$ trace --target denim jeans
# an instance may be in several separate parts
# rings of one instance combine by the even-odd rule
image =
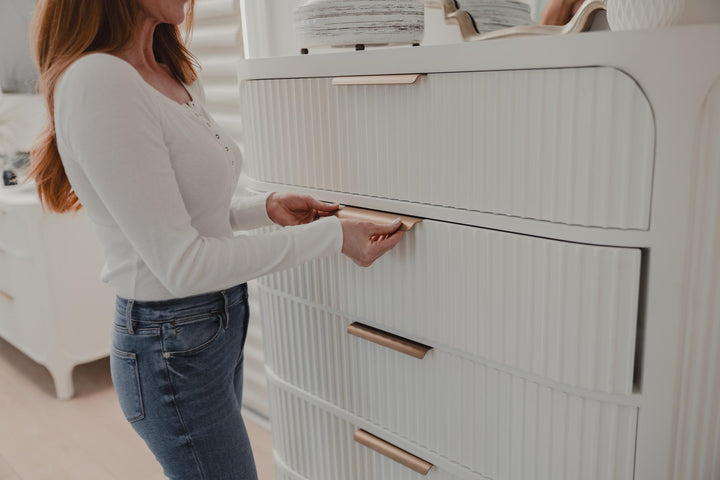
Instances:
[[[257,480],[257,474],[247,433],[241,414],[243,367],[243,348],[247,332],[249,316],[246,285],[242,284],[224,291],[165,301],[144,302],[117,298],[110,359],[112,377],[122,411],[137,433],[141,436],[164,469],[164,474],[173,480]]]

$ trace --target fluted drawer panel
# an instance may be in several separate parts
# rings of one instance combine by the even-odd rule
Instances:
[[[462,480],[435,466],[425,477],[398,463],[383,456],[357,443],[353,439],[357,426],[339,418],[310,400],[296,395],[276,384],[269,382],[273,444],[276,458],[282,459],[279,463],[286,465],[296,475],[285,473],[294,480],[298,480],[297,476],[310,480]]]
[[[565,384],[611,393],[630,394],[632,390],[641,254],[640,250],[582,245],[426,220],[408,233],[400,244],[369,268],[363,270],[342,255],[317,260],[297,268],[271,275],[260,280],[261,285],[326,307],[400,334],[411,333],[424,343],[445,345]]]
[[[682,369],[682,384],[680,392],[680,413],[677,419],[677,440],[675,448],[675,465],[674,480],[695,479],[720,479],[720,370],[720,262],[720,191],[718,184],[720,171],[720,79],[708,93],[698,127],[699,141],[695,163],[692,167],[696,171],[691,229],[693,241],[690,252],[689,293],[683,321],[686,325]]]
[[[615,480],[632,479],[633,472],[637,408],[625,397],[610,397],[568,388],[487,362],[463,356],[442,348],[433,348],[422,361],[345,333],[351,320],[296,301],[263,292],[265,331],[270,343],[267,360],[270,369],[280,378],[344,410],[412,441],[420,447],[492,479],[519,479],[535,470],[534,478],[552,480]]]
[[[289,468],[282,459],[281,460],[277,454],[274,455],[275,480],[308,480],[306,478]]]
[[[331,78],[317,78],[245,81],[242,85],[243,115],[247,123],[248,176],[264,181],[445,206],[571,224],[628,229],[648,229],[655,131],[650,105],[639,87],[628,75],[609,67],[539,70],[429,74],[412,85],[331,86]]]

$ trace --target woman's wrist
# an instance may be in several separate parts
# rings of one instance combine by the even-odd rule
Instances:
[[[266,201],[266,210],[268,218],[274,223],[277,223],[273,217],[272,213],[274,209],[276,193],[278,192],[272,192],[267,196]]]

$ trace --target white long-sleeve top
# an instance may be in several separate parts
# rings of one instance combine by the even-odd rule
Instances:
[[[186,87],[193,98],[191,104],[182,105],[165,96],[148,84],[130,64],[115,56],[97,53],[84,56],[73,63],[62,76],[55,89],[55,124],[58,148],[71,185],[93,223],[103,248],[106,262],[100,277],[123,298],[151,301],[182,297],[220,290],[322,256],[339,252],[342,245],[342,230],[338,218],[332,217],[262,235],[233,235],[233,230],[250,229],[272,223],[266,212],[266,196],[233,198],[242,164],[240,150],[204,109],[204,93],[198,82]]]

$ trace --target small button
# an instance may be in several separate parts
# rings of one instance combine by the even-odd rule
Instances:
[[[225,149],[228,153],[230,150],[228,146],[225,146]]]
[[[215,134],[216,139],[220,139],[220,138],[219,134]]]

